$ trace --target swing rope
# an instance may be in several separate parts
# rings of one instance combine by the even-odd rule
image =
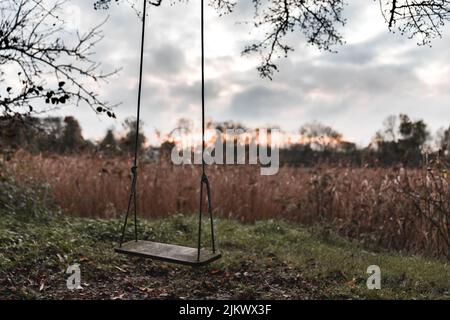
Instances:
[[[202,173],[200,185],[200,194],[199,215],[198,238],[198,250],[197,259],[200,260],[201,244],[202,215],[203,200],[203,196],[204,186],[206,186],[208,210],[210,218],[212,249],[213,253],[216,253],[215,242],[214,227],[212,211],[211,196],[211,190],[209,181],[208,177],[206,173],[206,165],[204,157],[206,147],[205,138],[205,73],[204,34],[204,0],[201,0],[201,75],[202,81],[201,85],[202,91],[201,95],[202,95],[202,161]]]
[[[204,158],[206,148],[205,135],[205,53],[204,46],[204,0],[201,0],[201,87],[202,125],[202,172],[200,184],[200,194],[198,236],[197,251],[197,260],[200,261],[201,251],[201,244],[203,204],[204,187],[206,187],[207,205],[210,220],[212,247],[213,254],[216,252],[213,216],[212,212],[211,191],[209,180],[206,171],[206,164]],[[137,108],[137,118],[134,157],[134,161],[131,170],[132,178],[128,206],[120,240],[119,247],[121,248],[123,243],[131,207],[133,207],[134,217],[134,231],[135,241],[138,242],[137,227],[137,184],[138,162],[139,134],[142,88],[144,49],[147,0],[144,0],[143,8],[142,31],[140,59],[140,69]]]
[[[131,169],[132,179],[129,198],[127,211],[122,231],[119,247],[123,247],[122,246],[124,239],[127,224],[132,204],[133,204],[134,218],[134,231],[135,241],[138,242],[137,227],[137,184],[138,162],[139,137],[140,121],[141,101],[143,70],[144,49],[145,41],[146,10],[147,8],[147,0],[143,0],[143,9],[142,28],[141,39],[140,62],[140,68],[138,89],[137,112],[135,144],[133,165]]]

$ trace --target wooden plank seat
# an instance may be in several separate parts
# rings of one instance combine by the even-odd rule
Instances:
[[[170,244],[160,243],[148,241],[132,241],[125,243],[120,247],[114,250],[118,253],[130,255],[146,258],[149,258],[172,263],[176,263],[191,266],[201,266],[206,265],[216,260],[221,258],[221,254],[218,252],[213,253],[211,250],[201,249],[200,254],[200,259],[198,259],[198,249],[194,248]]]

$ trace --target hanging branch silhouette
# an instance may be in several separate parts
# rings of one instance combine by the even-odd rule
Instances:
[[[243,51],[244,54],[258,53],[261,57],[261,63],[258,69],[261,76],[272,79],[274,72],[279,70],[274,60],[287,56],[290,51],[294,51],[293,47],[285,42],[288,34],[297,30],[301,31],[305,37],[308,43],[322,50],[331,51],[331,47],[336,45],[343,44],[342,36],[338,30],[337,25],[345,25],[345,20],[342,15],[345,0],[288,1],[290,0],[276,1],[253,0],[255,10],[254,27],[267,29],[263,39],[246,47]]]
[[[411,39],[418,38],[418,45],[431,45],[432,40],[436,38],[442,38],[442,29],[447,21],[450,19],[450,1],[446,0],[436,0],[432,1],[420,0],[379,0],[382,13],[391,31],[399,30],[402,34],[407,36]]]
[[[21,0],[17,1],[3,0],[0,4],[0,64],[2,68],[0,75],[0,83],[5,83],[6,92],[0,92],[0,113],[7,119],[22,119],[27,115],[45,112],[70,103],[77,105],[84,103],[88,105],[97,112],[104,112],[111,117],[116,117],[112,111],[113,105],[101,99],[98,94],[91,89],[92,84],[104,81],[119,70],[106,73],[99,70],[100,64],[91,59],[93,49],[103,38],[101,28],[106,20],[83,34],[77,33],[75,39],[69,39],[61,12],[67,1],[58,1],[49,7],[43,0]],[[45,81],[50,79],[52,83]]]

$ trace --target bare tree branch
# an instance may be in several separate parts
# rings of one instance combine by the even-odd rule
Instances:
[[[442,29],[446,22],[450,20],[450,0],[379,0],[383,15],[391,31],[398,30],[404,35],[412,39],[418,39],[418,45],[431,45],[432,40],[442,37]]]
[[[284,42],[287,34],[298,30],[302,32],[306,38],[308,43],[323,50],[331,51],[331,47],[343,43],[343,39],[336,26],[337,25],[344,25],[345,21],[342,17],[342,13],[344,5],[344,0],[280,0],[276,1],[264,0],[253,0],[255,8],[255,27],[267,30],[263,39],[255,43],[248,46],[244,49],[243,54],[260,53],[262,62],[258,69],[262,77],[267,77],[272,80],[274,72],[278,70],[274,60],[289,55],[287,54],[295,49]]]
[[[2,93],[0,85],[0,105],[2,116],[15,117],[37,112],[37,105],[41,111],[70,103],[76,104],[85,103],[98,112],[104,112],[113,117],[112,107],[108,102],[100,99],[97,93],[88,88],[95,83],[103,81],[116,72],[104,73],[99,70],[100,63],[93,61],[90,57],[94,54],[92,50],[103,37],[100,29],[104,22],[93,28],[84,34],[77,33],[75,39],[67,38],[68,33],[65,28],[64,18],[59,15],[66,1],[58,0],[49,5],[48,1],[38,0],[0,0],[0,63],[2,67],[0,75],[0,82],[4,87]]]

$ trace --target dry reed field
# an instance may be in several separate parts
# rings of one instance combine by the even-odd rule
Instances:
[[[450,250],[450,193],[446,172],[436,165],[432,168],[408,170],[401,168],[334,168],[330,167],[302,168],[283,167],[276,176],[260,176],[258,166],[213,166],[208,168],[213,194],[213,205],[216,215],[238,219],[247,223],[260,219],[279,218],[303,223],[309,225],[319,224],[330,228],[351,239],[356,239],[370,245],[448,258]],[[59,205],[69,213],[85,217],[117,217],[123,214],[126,208],[130,182],[130,160],[97,156],[34,156],[19,151],[4,167],[20,180],[25,181],[31,178],[48,184]],[[177,166],[141,162],[139,167],[138,188],[139,215],[147,218],[162,217],[175,213],[191,213],[197,211],[200,182],[200,168],[193,166]]]

